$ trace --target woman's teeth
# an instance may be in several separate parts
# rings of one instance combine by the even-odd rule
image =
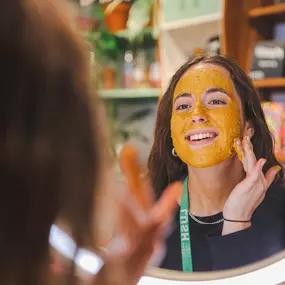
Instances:
[[[192,135],[188,137],[188,140],[193,141],[201,140],[204,139],[209,138],[213,138],[217,135],[214,133],[202,133],[198,134]]]

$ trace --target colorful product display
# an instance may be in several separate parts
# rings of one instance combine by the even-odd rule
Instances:
[[[269,129],[274,138],[275,146],[275,152],[280,154],[281,153],[285,152],[285,104],[277,102],[264,102],[263,101],[262,106],[266,119]]]

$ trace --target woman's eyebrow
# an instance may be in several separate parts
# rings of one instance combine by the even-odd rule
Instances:
[[[190,93],[184,92],[180,94],[175,98],[174,102],[178,100],[177,99],[181,98],[182,97],[192,97],[192,95]]]
[[[207,94],[208,94],[216,92],[221,92],[227,95],[228,96],[229,96],[227,92],[223,89],[222,88],[212,87],[214,88],[210,88],[204,93]]]

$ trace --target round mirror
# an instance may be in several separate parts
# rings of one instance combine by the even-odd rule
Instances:
[[[261,105],[258,94],[249,78],[243,64],[249,60],[239,59],[240,67],[229,59],[219,56],[209,58],[204,56],[189,60],[179,68],[172,78],[169,87],[160,101],[154,140],[148,165],[151,183],[157,196],[161,196],[165,188],[173,181],[183,181],[183,196],[178,202],[180,206],[176,214],[174,227],[166,240],[166,254],[159,266],[165,269],[155,268],[140,280],[140,284],[194,284],[203,282],[203,284],[243,284],[252,284],[256,283],[275,284],[283,282],[283,266],[285,254],[284,231],[285,219],[284,204],[285,200],[284,183],[285,171],[274,154],[274,147],[268,122],[278,122],[279,129],[284,131],[284,108],[277,105]],[[78,266],[91,273],[95,273],[103,263],[99,258],[86,251],[80,251],[75,262]],[[232,9],[228,8],[230,1],[225,1],[226,21],[231,11],[233,19],[237,10],[247,11],[252,4],[242,0]],[[226,29],[226,39],[230,37],[233,44],[227,44],[227,48],[240,47],[235,35],[243,33],[230,32]],[[162,48],[181,46],[180,42],[172,39]],[[180,34],[180,39],[188,38],[174,28],[165,38],[170,38],[175,34]],[[263,108],[275,114],[271,120],[265,121]],[[241,50],[232,50],[231,55],[245,55],[243,45]],[[179,52],[172,51],[174,61],[179,63]],[[128,129],[119,127],[120,133],[135,133]],[[248,39],[244,36],[245,41],[253,38],[248,30]],[[139,142],[145,141],[144,136],[139,135]],[[233,26],[231,22],[223,27]],[[198,37],[203,36],[199,29]],[[240,24],[239,18],[235,23]]]
[[[191,273],[183,273],[183,272],[154,268],[150,269],[141,279],[137,285],[183,285],[189,284],[193,285],[198,284],[209,285],[216,285],[230,284],[234,285],[247,284],[262,284],[271,285],[279,284],[285,281],[285,274],[284,270],[285,266],[285,250],[269,258],[251,265],[231,270],[213,272]],[[75,264],[77,265],[79,274],[84,278],[88,275],[96,274],[103,264],[102,260],[95,254],[85,249],[80,249],[75,260]],[[59,253],[67,259],[72,259],[76,247],[73,241],[66,233],[56,226],[53,226],[51,230],[50,241],[51,246]]]
[[[247,284],[264,284],[268,285],[279,284],[285,281],[285,274],[284,270],[285,266],[285,251],[252,265],[231,270],[219,271],[220,272],[186,273],[156,268],[150,269],[141,279],[137,285],[181,285],[192,284],[190,285],[201,284],[206,285],[211,284],[216,285],[230,284],[234,285]],[[51,231],[50,240],[51,245],[60,253],[68,259],[72,258],[75,249],[75,245],[69,236],[56,226],[53,226]],[[102,261],[98,256],[91,252],[86,250],[80,250],[77,255],[75,262],[81,272],[85,272],[87,274],[95,274],[101,267],[103,263]]]
[[[231,270],[227,270],[218,272],[212,272],[194,273],[188,274],[177,271],[172,271],[160,269],[154,269],[150,271],[148,276],[145,276],[140,280],[139,285],[176,285],[191,284],[216,285],[230,284],[234,285],[247,284],[264,284],[268,285],[272,284],[283,284],[285,277],[284,269],[285,265],[285,251],[284,251],[260,262],[247,266]]]

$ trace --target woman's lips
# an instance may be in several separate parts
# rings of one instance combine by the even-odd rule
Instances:
[[[185,137],[185,138],[190,146],[196,148],[205,146],[213,143],[216,138],[217,138],[219,134],[217,129],[213,128],[209,128],[205,129],[199,129],[188,131]]]

